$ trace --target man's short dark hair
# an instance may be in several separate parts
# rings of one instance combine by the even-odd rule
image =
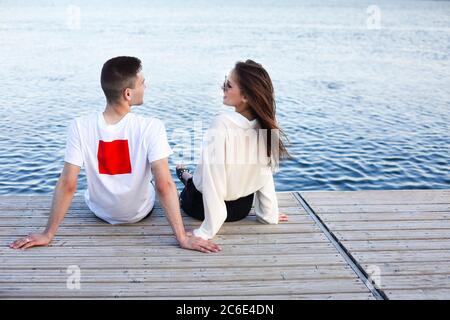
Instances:
[[[127,88],[134,89],[137,75],[141,70],[142,68],[141,60],[135,57],[124,56],[120,56],[111,59],[104,63],[101,73],[101,86],[107,99],[108,103],[113,103],[119,101],[123,91]]]

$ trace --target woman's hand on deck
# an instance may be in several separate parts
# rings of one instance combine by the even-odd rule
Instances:
[[[280,213],[279,216],[279,222],[284,222],[288,221],[288,216],[286,214]]]

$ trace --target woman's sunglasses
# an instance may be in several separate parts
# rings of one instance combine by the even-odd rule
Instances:
[[[232,88],[228,80],[227,76],[225,76],[225,79],[221,87],[223,91],[227,91]]]

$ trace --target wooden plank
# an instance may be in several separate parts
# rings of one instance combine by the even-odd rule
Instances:
[[[23,201],[23,200],[32,201],[51,201],[53,197],[52,193],[47,194],[17,194],[1,195],[0,197],[5,199],[9,201],[14,201],[18,200]],[[282,200],[285,199],[296,199],[293,196],[293,191],[277,191],[276,194],[278,199]],[[84,202],[84,190],[80,191],[76,192],[73,198],[73,201]],[[180,190],[178,190],[178,194],[180,194]],[[158,197],[156,201],[158,204]]]
[[[39,208],[24,208],[18,207],[6,208],[0,209],[0,217],[17,216],[17,217],[28,216],[48,216],[50,211],[50,206],[43,206]],[[299,205],[297,204],[283,206],[281,210],[283,213],[292,214],[304,214],[306,213],[303,208],[297,206]],[[87,206],[81,206],[77,207],[71,206],[68,211],[68,213],[75,214],[84,214],[88,216],[94,215]],[[155,207],[153,211],[152,216],[165,216],[163,209],[159,207]],[[250,215],[256,215],[253,207],[250,212]],[[186,215],[181,209],[181,214]]]
[[[429,221],[442,220],[446,221],[450,220],[450,213],[440,212],[405,212],[393,213],[387,212],[389,213],[344,213],[346,214],[339,213],[335,214],[331,213],[321,215],[321,219],[325,222],[352,222],[369,221],[373,222],[380,221],[391,221],[395,222],[402,221]]]
[[[137,267],[160,267],[165,266],[169,268],[206,267],[204,266],[228,268],[235,267],[278,266],[314,265],[318,264],[343,265],[343,260],[341,256],[337,254],[312,254],[308,253],[304,254],[298,253],[294,254],[272,255],[238,255],[226,256],[219,253],[213,254],[206,254],[199,256],[160,256],[138,257],[102,257],[101,261],[96,257],[14,257],[13,259],[8,257],[0,257],[0,269],[20,268],[24,269],[37,268],[52,268],[59,267],[66,268],[70,265],[77,265],[81,268],[95,268],[95,267],[111,269]]]
[[[14,203],[10,203],[0,202],[0,213],[5,211],[36,210],[49,210],[51,207],[51,203],[33,202]],[[280,210],[282,211],[287,207],[294,207],[297,205],[296,200],[287,200],[279,202]],[[73,202],[69,209],[76,210],[89,210],[86,204],[79,202]],[[160,208],[162,207],[157,207]]]
[[[383,275],[379,278],[381,279],[380,284],[381,289],[385,290],[396,289],[423,289],[427,288],[440,289],[450,289],[450,274],[440,274],[424,275]]]
[[[335,293],[313,294],[271,295],[248,295],[244,297],[239,297],[240,300],[374,300],[374,298],[371,294],[365,293],[354,292],[350,293]],[[212,297],[204,297],[200,298],[196,297],[181,297],[175,299],[186,300],[199,300],[203,299],[212,300],[235,300],[237,296],[216,296]],[[160,299],[168,299],[164,297]]]
[[[273,294],[277,295],[282,294],[302,294],[333,293],[337,292],[344,293],[360,292],[364,290],[364,286],[360,281],[347,279],[317,280],[312,279],[303,281],[289,281],[283,280],[253,281],[207,282],[186,282],[181,284],[177,282],[173,284],[165,282],[161,283],[134,283],[130,284],[112,283],[104,283],[100,286],[96,283],[81,283],[81,290],[68,290],[65,283],[60,284],[48,283],[44,286],[40,284],[21,284],[20,288],[13,284],[2,284],[0,291],[0,297],[31,297],[41,296],[46,297],[50,296],[63,297],[67,296],[76,297],[94,297],[103,296],[110,297],[143,296],[150,297],[159,295],[163,292],[169,296],[212,296],[235,295],[237,298],[250,295],[261,294]]]
[[[422,194],[427,195],[440,194],[444,194],[450,195],[450,189],[385,189],[379,190],[373,189],[375,190],[360,190],[352,191],[354,190],[340,191],[319,190],[307,191],[301,191],[301,193],[307,194],[314,197],[323,198],[327,196],[332,196],[334,195],[344,197],[360,197],[377,196],[375,195],[381,196],[383,195],[389,197],[394,193],[398,194],[402,194],[406,196],[413,194]],[[20,197],[20,195],[17,196]]]
[[[392,213],[403,212],[439,212],[450,213],[450,204],[444,203],[446,204],[381,204],[367,205],[357,204],[337,206],[335,205],[314,205],[313,203],[307,202],[313,206],[314,211],[318,214],[337,213],[379,213],[388,212]]]
[[[133,235],[149,236],[162,235],[173,235],[173,230],[169,225],[154,227],[129,224],[130,225],[110,226],[93,226],[88,228],[60,226],[58,230],[58,235],[63,236],[75,236],[104,235],[110,236]],[[261,224],[257,224],[245,226],[241,225],[234,225],[230,223],[222,226],[218,234],[225,235],[236,234],[234,235],[245,234],[258,234],[262,233],[271,234],[297,233],[301,234],[306,233],[314,233],[318,232],[317,226],[306,224],[281,224],[275,225]],[[12,227],[8,228],[0,228],[0,235],[9,236],[20,236],[26,234],[39,232],[43,227]],[[196,226],[200,226],[199,222]]]
[[[351,251],[409,251],[432,250],[441,250],[443,249],[450,250],[450,241],[442,240],[435,240],[423,239],[419,240],[413,239],[408,240],[384,240],[350,241],[345,241],[345,247]]]
[[[28,200],[9,200],[3,196],[0,196],[0,211],[8,209],[39,209],[50,208],[52,200],[50,198],[41,201],[37,199],[32,198]],[[293,207],[298,205],[296,201],[293,197],[286,198],[282,198],[276,197],[279,201],[279,207]],[[84,208],[88,208],[84,201],[79,199],[74,199],[71,204],[71,208],[75,208],[79,209]],[[162,208],[158,201],[154,204],[156,208]]]
[[[14,250],[8,247],[0,247],[0,256],[13,258],[18,257],[32,257],[36,256],[43,257],[61,257],[65,256],[70,257],[81,256],[79,257],[90,256],[94,257],[133,256],[158,256],[162,255],[187,256],[196,256],[200,257],[202,253],[191,252],[187,250],[181,250],[177,247],[173,246],[130,247],[119,246],[103,247],[88,246],[80,247],[71,247],[65,246],[64,248],[46,247],[37,247],[27,251],[19,250]],[[287,244],[281,245],[265,244],[251,245],[247,244],[231,245],[222,245],[221,255],[229,255],[244,254],[248,255],[275,254],[312,253],[328,253],[332,254],[335,253],[335,249],[330,243],[325,243],[303,244]]]
[[[426,190],[371,190],[349,191],[318,191],[320,192],[311,191],[301,192],[302,197],[308,202],[313,202],[316,204],[345,205],[356,203],[361,204],[375,204],[377,203],[400,204],[408,203],[413,204],[421,204],[428,203],[432,204],[437,203],[450,203],[450,190],[446,189],[438,190],[440,189],[434,190],[424,189]]]
[[[450,239],[450,232],[445,229],[440,230],[438,229],[425,229],[423,230],[405,230],[408,232],[399,232],[399,230],[381,230],[359,231],[342,231],[344,232],[337,231],[333,233],[338,237],[338,239],[342,241],[349,240],[405,240],[414,239],[419,240],[432,239],[437,240]]]
[[[406,261],[410,262],[421,261],[426,261],[430,262],[439,261],[450,261],[450,250],[426,250],[422,251],[410,252],[412,251],[382,252],[377,251],[375,252],[371,251],[365,252],[352,252],[352,255],[359,261],[366,263],[370,263],[374,264],[384,262],[397,262]]]
[[[337,231],[343,231],[384,230],[423,230],[446,229],[450,234],[450,220],[444,220],[442,221],[380,221],[372,222],[374,221],[342,222],[328,222],[327,224],[332,230]]]
[[[445,289],[437,288],[420,288],[418,289],[411,289],[395,290],[391,289],[386,291],[390,299],[395,300],[417,300],[421,299],[434,300],[450,300],[450,289],[444,288]]]
[[[51,208],[51,201],[47,202],[38,202],[34,201],[26,202],[6,202],[2,201],[0,195],[0,208],[0,212],[7,210],[11,210],[40,209],[42,210]],[[296,200],[292,200],[288,199],[289,200],[283,200],[278,203],[281,211],[286,207],[293,207],[297,205]],[[70,209],[84,209],[88,210],[88,206],[82,202],[72,202]],[[159,205],[157,208],[161,208]]]
[[[43,202],[51,202],[54,194],[44,195],[29,195],[23,194],[25,195],[1,195],[0,198],[2,201],[9,202],[30,202],[34,201]],[[290,191],[284,192],[277,192],[277,200],[295,200]],[[73,202],[80,202],[84,203],[84,195],[81,193],[76,193],[73,198]],[[157,198],[156,203],[160,204]]]
[[[19,227],[27,227],[46,226],[49,217],[30,218],[15,217],[8,218],[0,218],[0,228]],[[94,216],[78,218],[71,217],[63,220],[60,226],[94,227],[107,227],[111,225]],[[152,216],[133,224],[139,226],[163,226],[168,224],[167,218],[162,216]],[[309,216],[297,214],[289,216],[289,221],[282,223],[285,224],[306,224],[313,225],[314,223]],[[240,221],[232,222],[232,225],[259,225],[262,223],[258,221],[256,216],[252,215],[247,217]],[[183,221],[185,225],[198,225],[202,222],[191,217],[184,217]]]
[[[95,235],[85,236],[61,236],[57,234],[53,240],[50,246],[91,246],[143,246],[155,246],[168,245],[179,246],[173,235],[167,236],[112,236],[108,235],[104,236]],[[318,232],[301,235],[294,233],[279,234],[275,237],[271,234],[255,234],[249,235],[245,234],[233,235],[217,235],[213,240],[220,245],[231,244],[262,244],[269,243],[275,245],[279,244],[300,243],[315,243],[327,241],[323,234]],[[6,246],[13,241],[17,240],[17,236],[0,236],[0,244]],[[25,234],[20,235],[24,236]]]
[[[374,300],[374,297],[370,294],[366,293],[354,292],[349,293],[334,293],[312,294],[302,294],[280,295],[254,295],[240,296],[238,300],[306,300]],[[168,297],[155,298],[158,299],[198,300],[236,300],[236,296],[206,296],[208,297],[202,296],[204,297],[178,297],[174,298]],[[131,299],[148,299],[148,297],[132,297]],[[154,299],[152,296],[152,300]],[[124,298],[125,300],[128,298]]]
[[[381,276],[388,275],[423,275],[446,274],[450,274],[450,261],[437,261],[432,263],[426,262],[417,261],[415,262],[388,262],[376,264],[379,269]],[[366,270],[371,268],[374,264],[362,263],[362,267]]]
[[[117,269],[109,270],[87,269],[83,268],[80,274],[84,283],[92,282],[96,283],[145,282],[192,282],[196,281],[211,282],[257,280],[263,281],[268,280],[292,280],[315,279],[354,279],[354,275],[351,269],[347,267],[337,266],[326,266],[320,265],[315,266],[275,267],[262,268],[256,267],[238,268],[227,268],[223,269],[203,267],[204,268],[189,268],[173,270],[168,270],[167,268],[151,269]],[[10,270],[3,270],[0,274],[0,283],[63,283],[67,281],[68,275],[64,269],[22,270],[8,269]]]
[[[253,295],[239,296],[239,300],[247,301],[250,300],[374,300],[374,297],[368,293],[352,292],[350,293],[334,293],[312,294],[301,294],[279,295]],[[179,296],[173,297],[161,296],[162,292],[159,296],[152,296],[151,300],[230,300],[236,300],[236,296],[193,296]],[[151,297],[142,296],[133,296],[129,297],[121,297],[120,300],[147,300]],[[63,298],[47,297],[39,297],[48,300],[75,300],[80,299],[68,296]],[[2,300],[14,300],[27,299],[27,297],[22,297],[6,298],[2,297]],[[83,300],[98,300],[98,297],[83,297]],[[111,297],[110,298],[102,297],[102,300],[117,300],[117,298]]]
[[[11,210],[13,209],[0,210],[0,222],[6,220],[14,218],[21,219],[48,218],[50,211],[47,207],[44,209],[19,209]],[[93,218],[100,220],[90,210],[86,208],[80,209],[76,209],[70,208],[67,213],[64,219],[68,219]],[[300,216],[302,215],[309,218],[304,210],[297,207],[285,207],[280,211],[290,216],[293,215]],[[165,217],[164,211],[159,208],[153,211],[151,215],[144,219],[145,220],[150,219],[154,217]],[[254,217],[256,212],[252,209],[249,214],[250,217]],[[181,212],[182,217],[189,219],[192,219],[182,211]]]

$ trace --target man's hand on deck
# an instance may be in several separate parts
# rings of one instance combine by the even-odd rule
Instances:
[[[221,251],[221,248],[217,245],[210,241],[202,239],[202,238],[194,236],[190,233],[184,237],[184,239],[179,241],[180,245],[183,249],[187,249],[199,251],[204,253],[208,253],[217,252]]]
[[[48,234],[44,233],[40,233],[36,234],[31,234],[10,244],[10,248],[15,249],[21,249],[23,250],[31,247],[38,246],[47,246],[52,240],[52,239]]]

